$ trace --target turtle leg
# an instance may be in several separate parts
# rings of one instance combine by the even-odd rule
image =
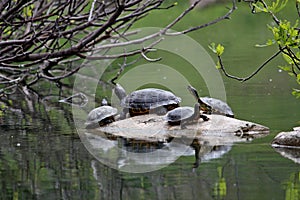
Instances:
[[[200,119],[201,117],[204,121],[208,121],[210,119],[205,115],[200,114]]]
[[[121,112],[119,120],[120,119],[121,120],[126,119],[126,116],[128,112],[128,109],[127,108],[123,108],[122,112]]]

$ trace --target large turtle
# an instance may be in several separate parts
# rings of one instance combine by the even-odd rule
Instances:
[[[134,116],[146,114],[150,113],[150,111],[159,114],[166,114],[166,112],[175,108],[178,107],[180,102],[181,102],[181,98],[176,96],[171,92],[165,90],[154,88],[148,88],[135,91],[127,95],[124,89],[120,84],[116,84],[115,89],[115,93],[120,100],[123,111],[120,117],[122,119],[126,118],[126,114],[129,112],[130,116]]]
[[[103,126],[107,124],[111,123],[115,121],[115,118],[114,118],[117,114],[118,113],[117,109],[108,105],[106,100],[102,100],[102,102],[101,106],[96,108],[89,112],[86,123],[85,122],[86,128],[86,129],[90,129],[100,127],[98,126]]]
[[[207,97],[199,97],[197,90],[193,87],[192,86],[188,86],[188,89],[196,99],[200,105],[200,109],[205,113],[210,114],[212,113],[224,115],[230,117],[234,117],[234,114],[232,110],[228,105],[228,104],[218,99]]]
[[[179,107],[172,110],[168,112],[165,116],[165,120],[168,121],[169,125],[181,125],[181,128],[185,128],[185,124],[196,121],[200,118],[201,118],[205,121],[208,121],[209,119],[207,116],[200,114],[200,107],[199,103],[194,104],[194,108],[186,106],[184,107]]]

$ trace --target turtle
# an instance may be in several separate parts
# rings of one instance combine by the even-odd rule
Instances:
[[[86,123],[85,122],[86,128],[86,129],[90,129],[100,127],[98,126],[103,126],[107,124],[111,123],[115,121],[115,116],[117,115],[118,111],[117,109],[113,107],[108,105],[106,100],[102,100],[102,102],[101,106],[94,109],[89,112]]]
[[[214,113],[215,114],[219,114],[234,118],[234,114],[232,110],[227,103],[224,102],[218,99],[213,98],[209,97],[199,97],[197,90],[193,87],[192,86],[188,86],[188,89],[196,99],[200,105],[200,110],[204,111],[204,113],[210,114]]]
[[[161,115],[166,114],[166,112],[178,107],[180,102],[181,102],[181,98],[174,95],[172,92],[160,89],[154,88],[148,88],[134,91],[127,95],[124,89],[120,84],[116,84],[115,89],[115,93],[121,102],[120,104],[123,109],[120,119],[126,118],[126,113],[127,115],[128,111],[131,117],[139,115],[148,114],[151,112]]]
[[[196,121],[200,118],[201,118],[205,121],[207,121],[210,119],[205,115],[200,114],[200,107],[199,103],[194,104],[194,108],[187,106],[182,107],[178,107],[168,112],[164,117],[164,118],[168,123],[170,125],[181,125],[181,128],[186,128],[185,125],[186,124],[191,122]]]

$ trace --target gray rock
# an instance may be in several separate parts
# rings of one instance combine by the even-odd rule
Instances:
[[[298,127],[294,127],[293,130],[296,131],[300,131],[300,126]]]
[[[279,133],[273,140],[272,142],[272,146],[275,147],[299,147],[300,149],[300,131],[298,130],[293,130],[295,131],[283,132]]]
[[[218,145],[231,144],[235,142],[239,142],[251,140],[251,139],[266,136],[269,132],[269,128],[262,125],[251,122],[214,114],[208,115],[209,119],[208,121],[204,121],[201,119],[194,123],[186,125],[186,129],[181,129],[181,126],[171,126],[166,122],[164,121],[163,116],[159,116],[152,114],[147,115],[143,115],[129,118],[112,123],[104,127],[100,127],[97,130],[117,136],[121,136],[127,138],[134,138],[144,140],[165,141],[171,138],[180,138],[184,137],[192,139],[197,138],[203,141],[207,141],[214,145]]]

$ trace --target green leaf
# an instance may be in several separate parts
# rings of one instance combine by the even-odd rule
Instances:
[[[298,59],[300,59],[300,51],[297,51],[296,54],[295,54]]]
[[[270,11],[274,13],[276,13],[280,11],[285,7],[288,2],[288,0],[283,0],[285,1],[281,0],[277,0],[276,2],[272,2],[272,3],[269,7],[269,11]],[[281,1],[281,5],[280,3]]]
[[[219,60],[216,65],[216,69],[221,69],[221,66]]]
[[[217,45],[217,47],[215,43],[211,43],[208,47],[216,54],[219,56],[221,56],[223,54],[224,50],[224,46],[220,44]]]
[[[277,41],[270,39],[264,44],[256,44],[255,47],[260,47],[258,48],[270,46],[274,44],[276,44],[274,43]]]
[[[289,64],[293,64],[293,62],[292,58],[288,55],[284,53],[282,54],[285,61]]]
[[[224,46],[223,46],[220,44],[218,44],[216,48],[216,53],[219,57],[220,56],[223,54],[224,50]]]
[[[216,53],[215,43],[211,43],[208,47],[215,53]]]
[[[29,4],[29,5],[23,8],[23,14],[27,17],[32,17],[34,6],[34,4]]]
[[[297,98],[300,98],[300,90],[298,89],[293,89],[292,94],[293,95]]]
[[[255,7],[256,10],[254,11],[259,12],[268,12],[268,11],[261,2],[256,2],[258,3],[252,3],[252,6]]]
[[[297,82],[300,86],[300,74],[297,74]]]
[[[278,66],[279,68],[286,72],[292,72],[292,66],[290,65],[286,65],[288,66]]]
[[[278,45],[291,47],[292,48],[298,48],[299,44],[300,44],[300,40],[298,37],[299,34],[298,29],[298,21],[297,19],[294,25],[291,25],[291,22],[287,20],[283,20],[285,21],[280,21],[279,25],[274,27],[272,27],[268,25],[268,28],[272,31],[274,38],[274,40],[273,41],[269,40],[268,42],[269,44],[277,42]]]

